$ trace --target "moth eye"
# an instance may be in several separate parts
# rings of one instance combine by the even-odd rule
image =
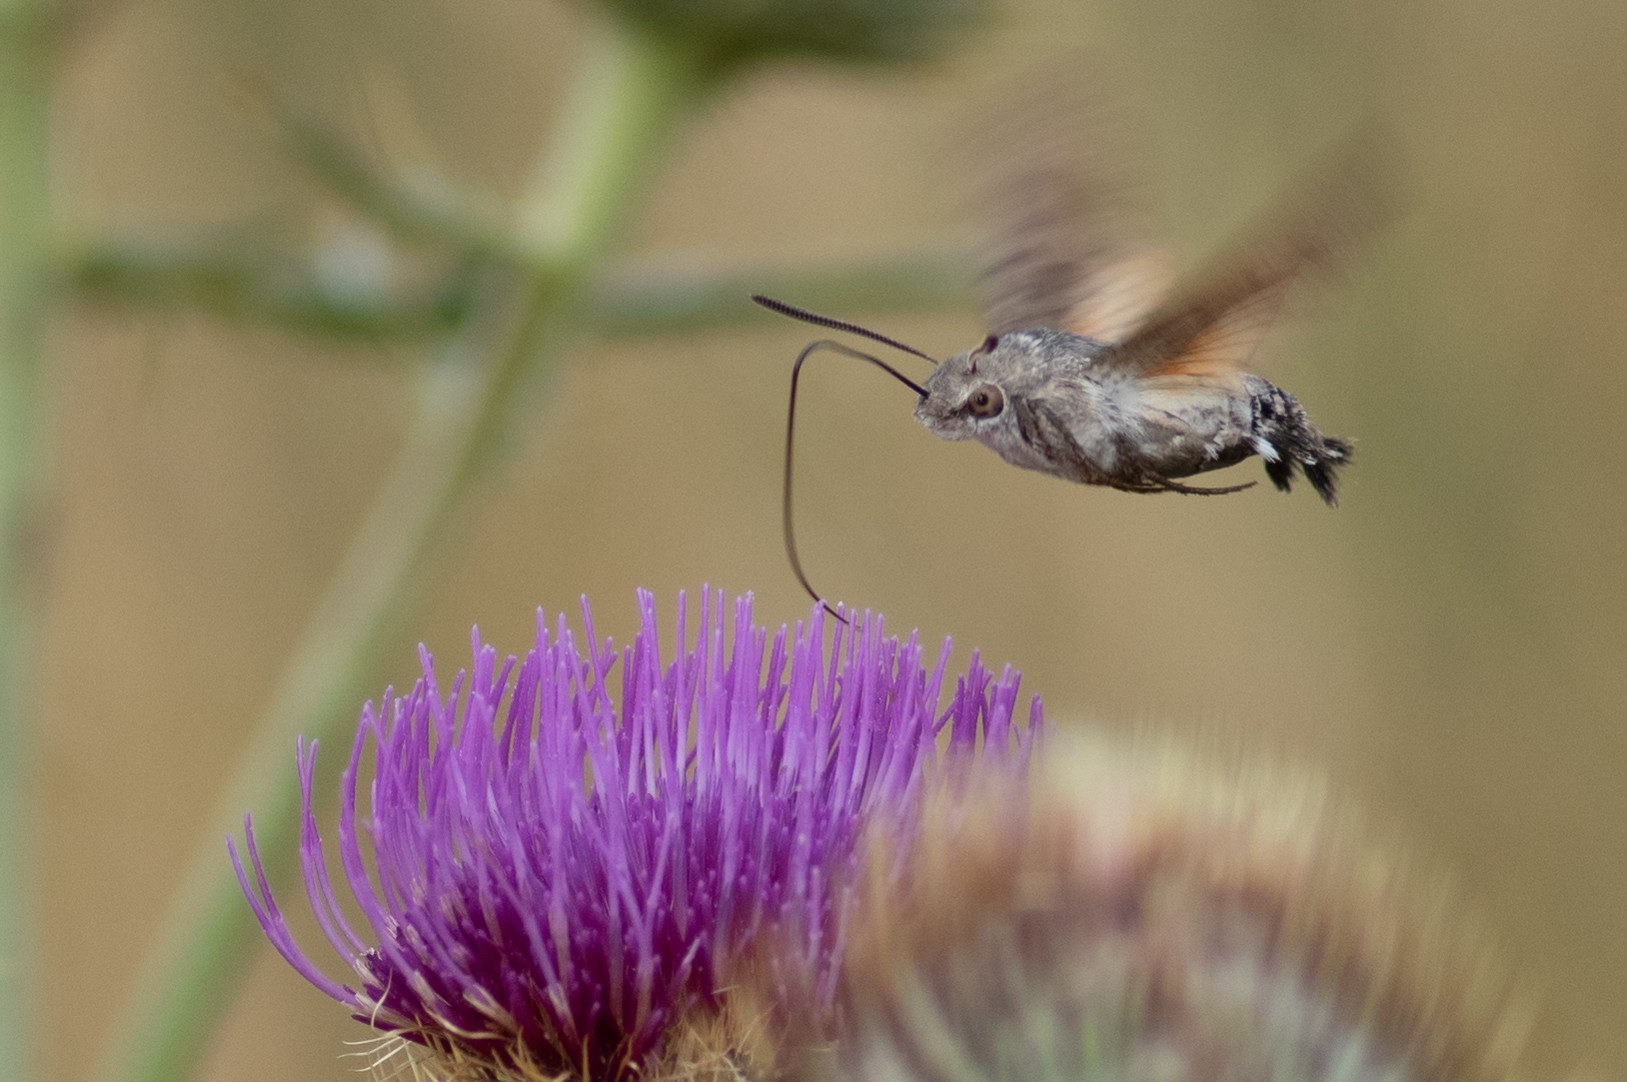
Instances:
[[[991,334],[987,336],[979,348],[978,352],[989,353],[996,349],[1000,340],[999,336]]]
[[[1000,388],[992,384],[984,384],[973,391],[967,400],[967,408],[974,417],[985,419],[997,416],[1004,410],[1004,396]]]

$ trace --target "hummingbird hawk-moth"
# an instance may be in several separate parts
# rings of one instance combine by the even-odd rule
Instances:
[[[915,418],[940,439],[977,439],[1012,464],[1077,482],[1144,494],[1223,495],[1253,488],[1254,482],[1215,487],[1186,484],[1185,479],[1260,456],[1269,481],[1286,493],[1301,475],[1329,507],[1336,505],[1339,473],[1352,459],[1352,443],[1318,430],[1295,396],[1245,369],[1291,284],[1306,271],[1331,266],[1376,216],[1365,155],[1347,154],[1286,199],[1247,236],[1183,288],[1165,291],[1156,252],[1125,228],[1127,220],[1102,177],[1041,154],[1015,154],[996,201],[992,258],[985,272],[989,334],[980,344],[942,361],[877,332],[758,295],[751,299],[778,313],[833,330],[859,335],[925,359],[937,367],[918,384],[877,357],[832,340],[815,341],[802,351],[793,367],[783,489],[785,541],[794,573],[812,598],[822,601],[801,568],[792,529],[791,470],[797,384],[803,362],[817,351],[835,351],[879,366],[918,395]]]

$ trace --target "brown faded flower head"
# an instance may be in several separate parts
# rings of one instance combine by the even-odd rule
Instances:
[[[1322,787],[1281,768],[1205,766],[1167,746],[1131,752],[1101,745],[1048,749],[1046,768],[1032,787],[994,786],[972,807],[944,807],[924,820],[900,888],[876,879],[847,947],[837,1039],[816,1043],[799,1068],[800,1081],[1080,1082],[1099,1079],[1167,1082],[1295,1079],[1304,1082],[1503,1082],[1514,1077],[1518,1032],[1507,994],[1439,889],[1427,887],[1391,853],[1374,847]]]

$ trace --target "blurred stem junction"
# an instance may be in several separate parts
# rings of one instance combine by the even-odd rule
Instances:
[[[324,258],[328,253],[279,248],[273,238],[228,237],[187,243],[131,237],[77,241],[63,252],[66,276],[80,299],[107,304],[183,307],[235,322],[262,324],[338,338],[383,342],[452,336],[468,326],[490,272],[541,280],[560,274],[564,200],[525,199],[516,221],[483,193],[461,193],[446,183],[414,182],[381,173],[339,133],[321,121],[275,110],[288,154],[372,226],[400,245],[429,246],[450,256],[450,264],[430,284],[403,288],[392,275],[395,260]],[[962,303],[970,293],[969,244],[944,247],[817,267],[727,266],[696,255],[675,256],[583,275],[584,294],[573,310],[574,323],[606,336],[645,335],[727,328],[763,318],[745,299],[754,291],[795,296],[799,305],[853,315],[899,308]],[[562,170],[584,164],[571,156],[547,155],[543,164],[553,189],[567,182]],[[597,123],[585,115],[571,123],[577,130]]]

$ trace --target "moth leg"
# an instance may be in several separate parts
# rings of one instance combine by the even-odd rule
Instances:
[[[1200,495],[1221,495],[1239,492],[1255,486],[1256,482],[1217,488],[1193,487],[1160,477],[1130,480],[1111,474],[1095,465],[1080,445],[1056,410],[1043,400],[1035,397],[1013,395],[1011,401],[1017,412],[1020,435],[1052,461],[1065,463],[1079,481],[1137,494],[1156,494],[1166,492]]]
[[[1234,494],[1255,487],[1258,482],[1249,482],[1236,485],[1210,488],[1206,487],[1190,486],[1166,479],[1158,479],[1154,484],[1153,490],[1160,491],[1169,491],[1183,494],[1208,496],[1217,495]]]

